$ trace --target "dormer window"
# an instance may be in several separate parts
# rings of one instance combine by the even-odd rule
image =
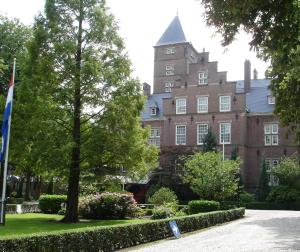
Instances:
[[[165,82],[165,92],[171,92],[171,88],[173,87],[173,83],[171,82]]]
[[[275,104],[275,97],[271,95],[269,95],[268,98],[268,104],[272,104],[271,105]]]
[[[171,65],[169,64],[165,66],[166,74],[167,76],[174,75],[175,70],[174,69],[174,65]]]
[[[157,114],[157,112],[158,108],[156,107],[152,107],[151,110],[151,116],[156,116]]]
[[[206,71],[202,71],[198,73],[198,84],[201,85],[207,85],[208,83],[208,73]]]
[[[170,55],[171,54],[175,54],[175,48],[173,47],[169,47],[165,49],[165,54]]]

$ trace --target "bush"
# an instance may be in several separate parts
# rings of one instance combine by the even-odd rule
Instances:
[[[63,208],[58,211],[58,215],[63,215],[63,217],[66,213],[66,210],[67,209]]]
[[[42,212],[48,214],[57,214],[60,209],[62,208],[62,204],[67,202],[67,196],[65,195],[41,195],[39,199],[39,207]]]
[[[232,201],[224,201],[220,203],[220,209],[222,210],[226,210],[233,209],[237,208],[238,202]]]
[[[171,203],[171,205],[166,204],[166,205],[155,207],[153,210],[153,215],[150,217],[153,219],[163,219],[168,218],[174,216],[176,211]]]
[[[81,198],[79,204],[79,214],[83,217],[89,219],[123,219],[127,216],[132,216],[139,209],[137,206],[132,194],[122,193],[111,193],[107,192],[101,194],[91,195]]]
[[[22,213],[37,213],[41,212],[40,207],[39,209],[39,204],[35,203],[24,203],[21,205]]]
[[[171,190],[167,188],[162,187],[149,198],[149,203],[156,205],[164,205],[170,203],[176,205],[178,204],[178,200],[176,194]]]
[[[130,225],[115,227],[97,227],[81,228],[76,230],[62,231],[49,234],[44,233],[31,235],[26,237],[21,237],[5,238],[0,240],[0,250],[9,252],[14,251],[22,252],[29,251],[54,251],[58,252],[69,251],[114,251],[144,243],[150,242],[174,236],[169,227],[169,220],[158,220],[145,223]],[[244,208],[231,210],[181,217],[173,218],[176,222],[181,232],[184,233],[194,231],[243,217],[245,211]]]
[[[267,198],[267,201],[272,202],[284,203],[287,202],[294,202],[298,200],[299,198],[299,191],[295,189],[291,188],[287,186],[275,186],[277,187],[273,187]]]
[[[11,214],[15,214],[17,211],[17,205],[15,204],[6,204],[5,209],[6,213]]]
[[[255,201],[255,195],[245,192],[244,192],[240,194],[240,200],[241,204],[243,204]]]
[[[189,213],[192,214],[196,214],[201,212],[205,212],[216,211],[220,209],[220,203],[215,201],[201,200],[192,200],[194,201],[190,201],[188,205]]]
[[[148,216],[152,215],[153,213],[153,209],[145,209],[145,215]]]
[[[246,206],[247,209],[267,210],[300,210],[300,201],[292,202],[279,203],[277,202],[257,202],[257,201],[255,202],[247,203]]]

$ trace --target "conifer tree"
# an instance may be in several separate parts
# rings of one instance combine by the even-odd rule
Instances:
[[[211,127],[209,127],[208,132],[205,136],[203,140],[203,152],[217,151],[216,150],[217,143],[215,134],[213,132]]]
[[[267,171],[267,167],[264,155],[262,158],[261,165],[259,182],[257,187],[256,194],[257,200],[263,201],[264,200],[265,200],[268,195],[270,190],[268,176]]]

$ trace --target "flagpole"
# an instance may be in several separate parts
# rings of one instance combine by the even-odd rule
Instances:
[[[8,158],[9,147],[10,133],[11,117],[10,115],[9,117],[9,123],[7,140],[7,144],[6,148],[4,164],[3,177],[2,197],[1,202],[2,206],[2,210],[4,213],[0,217],[1,218],[0,223],[2,223],[5,225],[5,212],[6,190],[7,176]],[[13,69],[12,79],[12,83],[14,86],[15,70],[16,62],[16,58],[14,58]],[[11,115],[12,112],[13,98],[11,102],[11,107],[10,114]],[[13,95],[13,88],[12,90],[12,97]]]

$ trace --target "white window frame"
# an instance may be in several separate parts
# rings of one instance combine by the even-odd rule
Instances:
[[[265,123],[264,126],[264,142],[265,146],[278,146],[279,144],[279,128],[278,123]]]
[[[231,96],[227,95],[221,95],[219,98],[219,108],[220,112],[226,112],[231,111]],[[224,102],[224,99],[226,99],[226,102]]]
[[[151,127],[149,140],[148,141],[149,145],[151,145],[155,146],[159,148],[160,146],[160,127]]]
[[[200,113],[208,113],[208,96],[198,96],[197,101],[197,112]],[[203,101],[205,101],[205,103],[201,103],[201,99]]]
[[[220,134],[219,134],[219,142],[220,142],[220,144],[223,144],[223,141],[224,141],[224,144],[231,144],[231,123],[230,122],[222,122],[219,124],[219,132]],[[226,126],[229,127],[227,129],[225,128],[225,131],[227,131],[227,132],[224,132],[224,134],[226,134],[226,135],[224,135],[224,137],[222,137],[223,136],[222,130],[223,126]],[[225,137],[228,139],[225,139],[225,140],[227,140],[227,141],[225,141],[224,140],[222,141],[222,138],[224,139]],[[229,137],[226,137],[227,134]],[[229,128],[229,130],[228,129]]]
[[[186,106],[186,98],[176,98],[176,114],[186,114],[187,109]]]
[[[174,64],[167,64],[165,67],[166,72],[165,70],[165,72],[166,76],[170,76],[175,74],[175,69]]]
[[[156,116],[157,114],[157,108],[155,107],[151,107],[151,116]]]
[[[175,54],[175,47],[169,47],[165,49],[165,54],[168,55]]]
[[[268,104],[273,105],[274,105],[276,101],[275,96],[269,95],[268,98]]]
[[[202,71],[198,72],[198,84],[201,85],[207,85],[208,83],[208,72],[206,71]]]
[[[209,126],[208,123],[198,123],[197,126],[197,145],[203,145],[203,141],[204,137],[208,134],[208,130]],[[204,125],[205,130],[204,128],[205,133],[201,132],[201,127],[203,127]],[[202,129],[203,131],[203,128]]]
[[[175,144],[178,145],[186,145],[186,125],[184,124],[179,124],[174,127],[176,127],[175,134]],[[180,132],[180,130],[182,130],[185,132]]]
[[[172,91],[173,86],[173,82],[168,81],[166,82],[165,83],[165,92],[169,92],[168,93]]]
[[[277,158],[267,158],[265,159],[266,167],[268,169],[266,169],[268,176],[268,182],[269,186],[275,186],[279,185],[279,178],[273,174],[273,169],[277,166],[279,165],[279,159]]]

